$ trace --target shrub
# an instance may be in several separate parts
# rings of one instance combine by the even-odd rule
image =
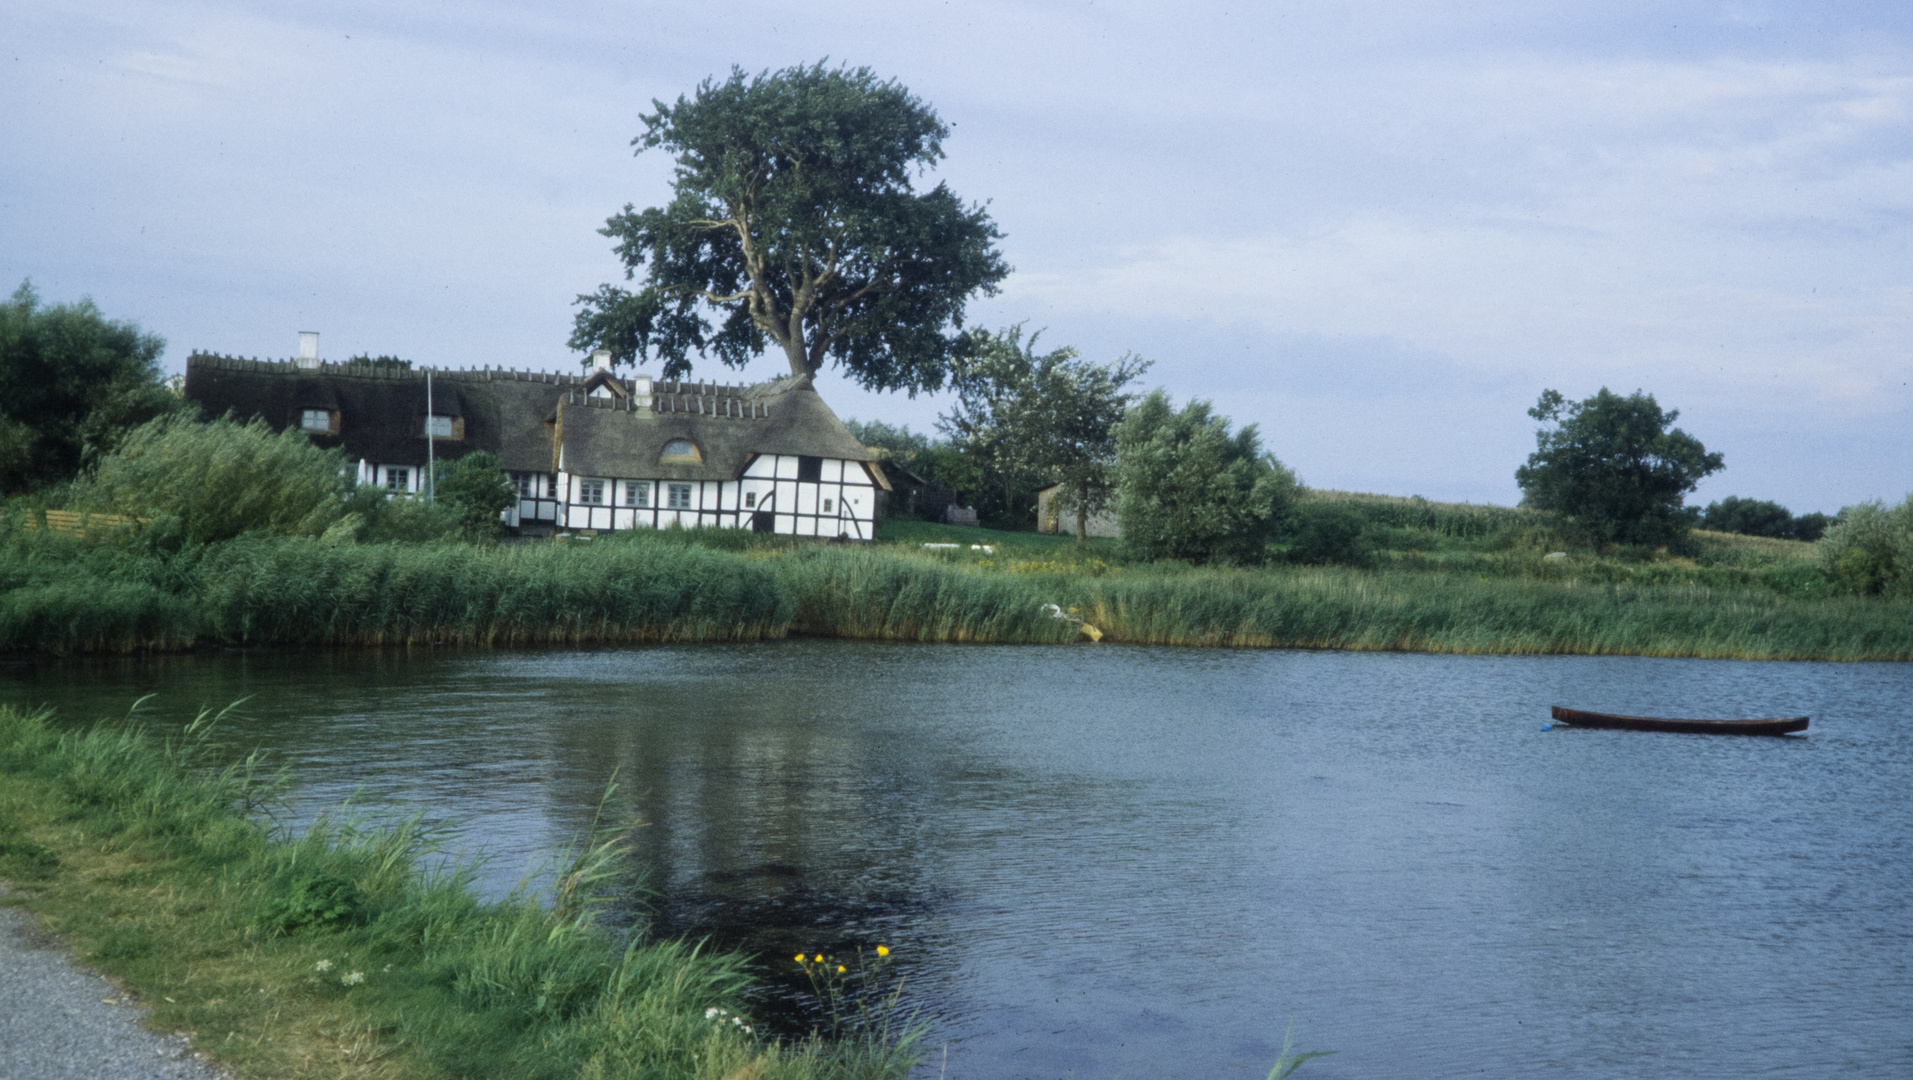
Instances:
[[[500,470],[496,456],[486,451],[476,451],[450,462],[438,462],[433,489],[434,498],[448,510],[458,532],[469,538],[480,539],[496,537],[502,530],[501,514],[516,503],[518,496],[512,481]]]
[[[1814,562],[1845,590],[1864,595],[1913,596],[1913,494],[1902,503],[1890,508],[1878,500],[1844,508],[1837,520],[1815,545]]]
[[[1298,485],[1292,473],[1261,448],[1255,425],[1247,425],[1231,436],[1228,419],[1212,414],[1210,402],[1195,400],[1177,412],[1159,389],[1130,409],[1118,426],[1117,507],[1124,543],[1139,557],[1186,559],[1194,563],[1260,561],[1286,521],[1295,502]]]
[[[1291,562],[1313,565],[1365,566],[1373,560],[1373,545],[1366,533],[1363,515],[1351,506],[1333,503],[1309,502],[1299,505],[1293,517],[1294,524],[1285,556]]]
[[[75,486],[75,506],[147,519],[177,518],[188,542],[210,543],[249,533],[320,536],[345,516],[350,488],[349,467],[340,450],[320,450],[298,431],[272,432],[261,419],[243,425],[227,417],[202,424],[182,413],[156,419],[132,431],[115,452],[102,460],[94,478]]]

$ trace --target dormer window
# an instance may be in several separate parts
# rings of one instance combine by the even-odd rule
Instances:
[[[436,439],[464,439],[465,418],[442,415],[422,416],[419,431],[420,437],[429,436]]]
[[[684,439],[672,439],[666,443],[660,457],[661,462],[672,463],[696,464],[701,462],[701,456],[697,448],[691,441]]]
[[[335,413],[326,409],[309,408],[301,410],[300,425],[301,430],[312,433],[330,433],[335,431],[333,419]]]

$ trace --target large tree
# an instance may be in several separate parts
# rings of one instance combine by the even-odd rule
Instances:
[[[1593,398],[1571,403],[1555,390],[1545,390],[1528,415],[1556,426],[1537,432],[1537,449],[1515,475],[1527,505],[1568,515],[1601,542],[1663,545],[1681,537],[1690,523],[1682,502],[1704,477],[1725,467],[1722,454],[1708,452],[1700,441],[1673,426],[1679,410],[1663,410],[1651,395],[1638,391],[1624,398],[1603,387]]]
[[[993,245],[1000,235],[983,206],[963,203],[943,183],[919,194],[911,180],[943,157],[942,141],[950,131],[933,109],[896,82],[880,80],[867,69],[826,68],[822,63],[750,76],[735,68],[723,82],[707,79],[694,93],[641,118],[646,130],[632,141],[639,152],[661,148],[675,155],[674,197],[668,205],[637,211],[629,204],[600,231],[613,239],[629,280],[643,278],[636,292],[608,284],[581,298],[570,345],[581,350],[608,348],[619,364],[657,357],[667,378],[690,372],[693,352],[739,368],[773,344],[785,354],[793,376],[813,375],[831,358],[865,388],[919,390],[940,387],[962,337],[958,331],[968,298],[992,294],[1009,269]]]
[[[941,419],[946,431],[989,466],[1005,487],[1006,510],[1010,508],[1014,486],[1056,481],[1063,484],[1063,508],[1075,516],[1078,544],[1085,543],[1088,518],[1105,507],[1114,493],[1115,428],[1135,396],[1124,388],[1150,367],[1150,362],[1127,354],[1110,365],[1082,359],[1073,347],[1037,352],[1038,333],[1025,338],[1021,325],[993,334],[975,330],[953,382],[959,396],[953,410]]]
[[[129,430],[180,405],[179,399],[162,385],[158,360],[165,343],[132,323],[107,319],[90,300],[44,307],[29,283],[22,283],[9,299],[0,302],[0,493],[13,493],[71,479],[114,449]]]
[[[1255,424],[1246,425],[1231,435],[1227,418],[1215,415],[1208,401],[1193,400],[1178,412],[1165,393],[1157,389],[1131,408],[1117,427],[1118,463],[1116,500],[1124,544],[1143,557],[1185,559],[1199,564],[1212,561],[1261,562],[1293,512],[1299,486],[1294,476],[1274,456],[1263,452]]]

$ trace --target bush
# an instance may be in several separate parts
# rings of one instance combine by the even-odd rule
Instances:
[[[131,432],[115,452],[102,460],[95,476],[75,486],[73,498],[77,508],[122,514],[151,521],[176,517],[187,541],[208,544],[248,533],[320,536],[346,516],[350,467],[339,450],[319,450],[299,431],[272,432],[261,419],[243,425],[227,417],[202,424],[182,413],[153,420]]]
[[[1262,449],[1254,424],[1230,435],[1228,419],[1212,414],[1210,402],[1195,400],[1177,412],[1159,389],[1131,408],[1116,428],[1118,451],[1116,503],[1124,544],[1140,557],[1185,559],[1195,563],[1261,561],[1289,517],[1299,489],[1293,474]]]
[[[1814,562],[1845,590],[1863,595],[1913,596],[1913,494],[1903,502],[1890,508],[1878,500],[1844,508],[1836,521],[1815,545]]]
[[[1290,562],[1312,565],[1366,566],[1373,560],[1373,545],[1368,536],[1362,514],[1352,507],[1334,503],[1306,502],[1298,507],[1293,518],[1294,525],[1285,555]]]
[[[517,492],[511,481],[500,469],[495,455],[485,451],[476,451],[450,462],[439,462],[433,488],[434,498],[449,511],[456,530],[467,538],[483,539],[497,537],[502,530],[501,514],[517,502]]]

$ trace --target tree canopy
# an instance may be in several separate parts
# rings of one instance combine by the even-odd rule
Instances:
[[[1177,412],[1163,391],[1157,390],[1129,409],[1116,430],[1118,453],[1116,502],[1124,543],[1142,557],[1184,559],[1197,563],[1214,561],[1253,562],[1263,560],[1291,514],[1299,486],[1293,474],[1270,454],[1263,453],[1256,426],[1246,425],[1232,435],[1226,418],[1213,414],[1210,403],[1194,399]]]
[[[893,80],[881,80],[868,69],[827,68],[821,63],[751,76],[736,68],[726,80],[705,79],[693,96],[655,105],[633,146],[671,152],[676,164],[671,203],[637,212],[630,203],[599,232],[614,239],[628,280],[643,279],[635,292],[610,284],[582,297],[569,345],[580,350],[607,348],[619,364],[657,357],[667,378],[690,372],[693,352],[738,368],[773,344],[784,353],[793,375],[815,374],[831,359],[865,388],[919,390],[941,387],[962,337],[959,330],[966,302],[975,294],[992,295],[1009,270],[993,244],[1001,236],[982,205],[965,205],[944,183],[919,194],[911,180],[943,157],[942,141],[950,132],[932,108]]]
[[[1008,488],[1062,482],[1064,507],[1076,516],[1078,542],[1084,542],[1087,518],[1103,509],[1114,493],[1116,446],[1114,429],[1135,396],[1124,388],[1152,365],[1128,353],[1110,365],[1083,359],[1071,346],[1038,353],[1037,333],[1025,339],[1021,325],[994,334],[975,330],[953,382],[959,398],[942,423],[959,444],[972,451]],[[1014,501],[1006,489],[1005,505]]]
[[[1672,426],[1679,410],[1663,411],[1651,395],[1638,391],[1624,398],[1605,388],[1582,402],[1568,402],[1555,390],[1545,390],[1528,415],[1557,426],[1537,432],[1537,449],[1515,473],[1526,505],[1567,515],[1602,543],[1665,544],[1681,537],[1690,519],[1682,510],[1684,496],[1695,489],[1701,479],[1725,467],[1722,454],[1708,452],[1698,439]]]
[[[165,342],[130,322],[109,320],[89,301],[43,307],[30,283],[23,283],[0,307],[0,493],[14,493],[71,479],[112,450],[130,429],[180,406],[179,398],[163,387],[158,361]]]

